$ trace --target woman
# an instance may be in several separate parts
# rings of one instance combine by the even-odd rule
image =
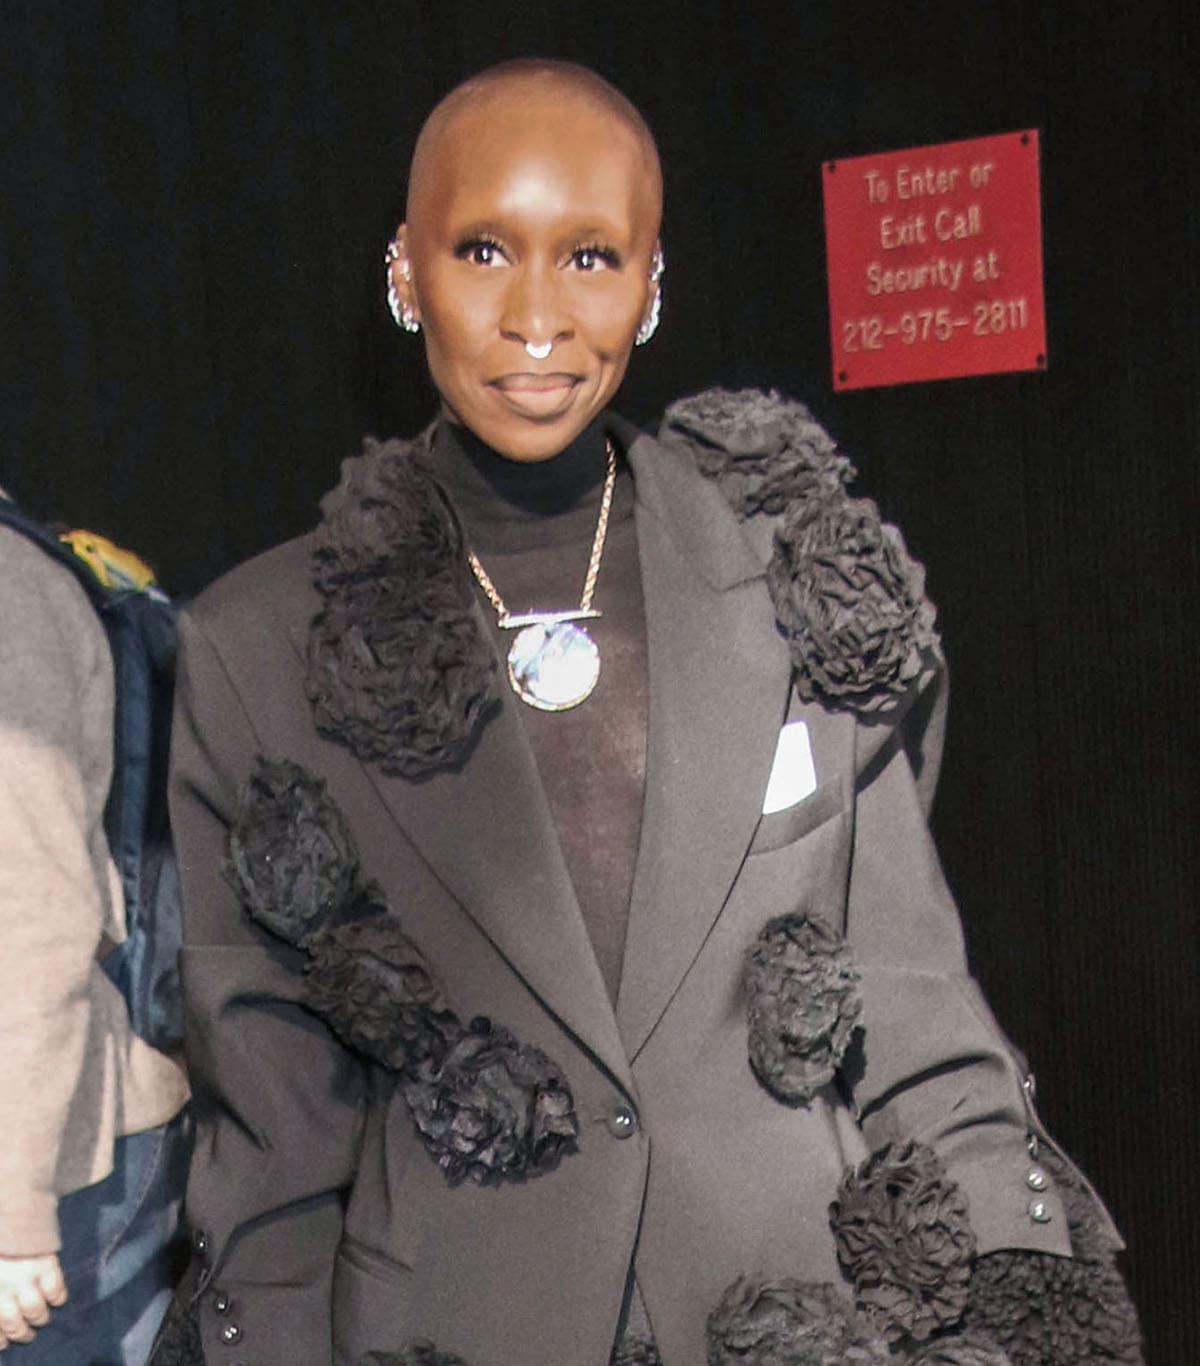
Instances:
[[[674,405],[655,441],[607,411],[636,342],[649,339],[659,316],[661,182],[653,139],[628,101],[589,71],[540,61],[493,68],[451,93],[426,123],[413,160],[407,216],[388,248],[386,288],[399,326],[422,334],[442,413],[416,442],[370,443],[323,505],[322,527],[236,571],[202,597],[186,626],[173,805],[188,906],[185,974],[199,1131],[188,1204],[197,1231],[192,1350],[211,1362],[540,1364],[861,1361],[1137,1360],[1136,1328],[1110,1259],[1119,1239],[1094,1195],[1048,1140],[1032,1107],[1032,1084],[967,975],[958,920],[925,827],[943,733],[942,661],[920,570],[869,502],[848,496],[849,465],[801,406],[772,396],[715,392]]]

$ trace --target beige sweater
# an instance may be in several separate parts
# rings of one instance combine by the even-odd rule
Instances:
[[[59,1249],[57,1197],[96,1182],[111,1172],[113,1138],[150,1128],[174,1117],[188,1098],[182,1068],[131,1033],[124,1001],[98,962],[125,935],[124,906],[101,824],[112,764],[113,671],[107,638],[92,606],[70,573],[19,534],[0,526],[0,1255],[36,1255]]]

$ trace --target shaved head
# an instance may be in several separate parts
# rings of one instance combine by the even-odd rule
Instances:
[[[628,98],[596,72],[576,63],[548,59],[522,58],[494,65],[467,79],[447,94],[426,119],[415,146],[409,177],[407,217],[412,219],[414,208],[428,188],[432,169],[437,165],[446,137],[464,114],[486,111],[489,106],[528,104],[532,116],[559,100],[585,103],[620,124],[635,141],[643,160],[648,184],[661,213],[662,175],[656,143],[643,116]]]
[[[399,308],[422,328],[428,367],[447,412],[505,458],[534,461],[554,457],[597,416],[617,390],[639,330],[657,315],[660,299],[662,184],[657,151],[645,122],[628,100],[594,72],[568,63],[522,60],[487,69],[451,92],[433,111],[420,134],[411,169],[406,223],[399,225],[389,253],[390,285]]]

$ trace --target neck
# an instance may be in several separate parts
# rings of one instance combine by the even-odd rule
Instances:
[[[486,560],[487,553],[516,551],[532,546],[592,541],[606,467],[606,432],[602,418],[592,423],[563,451],[548,460],[532,463],[515,462],[497,454],[468,429],[443,419],[435,432],[432,455],[435,475],[449,494],[460,517],[468,543]]]

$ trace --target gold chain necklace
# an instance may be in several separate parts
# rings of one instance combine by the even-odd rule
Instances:
[[[616,476],[616,451],[611,439],[606,439],[606,473],[596,530],[579,609],[511,614],[474,551],[468,552],[468,562],[479,585],[497,615],[499,628],[518,632],[507,654],[509,682],[519,699],[540,710],[564,711],[582,703],[594,691],[600,670],[599,650],[586,628],[574,623],[602,616],[591,606],[604,547]]]

